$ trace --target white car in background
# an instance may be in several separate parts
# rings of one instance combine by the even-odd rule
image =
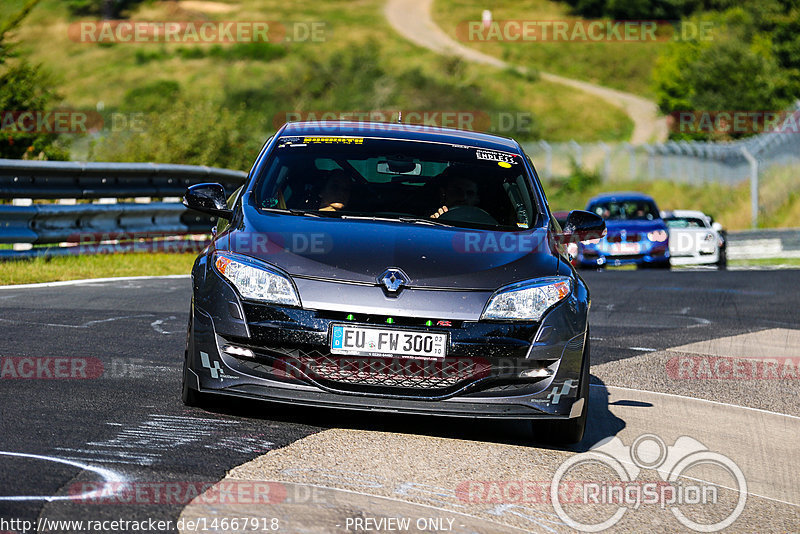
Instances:
[[[670,261],[672,265],[701,265],[705,264],[716,265],[721,269],[725,269],[727,264],[724,233],[721,225],[702,212],[693,210],[676,210],[662,212],[662,216],[668,228],[669,238]]]

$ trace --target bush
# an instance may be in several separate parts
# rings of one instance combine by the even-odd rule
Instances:
[[[131,89],[124,96],[122,106],[123,110],[137,112],[154,112],[163,110],[171,107],[181,94],[181,89],[179,83],[171,80],[159,80],[142,86]]]
[[[90,158],[97,161],[152,162],[203,165],[245,170],[249,168],[263,142],[261,138],[254,138],[243,125],[244,114],[241,110],[235,111],[220,108],[209,101],[190,102],[180,100],[164,111],[149,113],[145,132],[115,132],[95,143],[91,150]]]
[[[703,41],[691,40],[669,43],[663,50],[656,62],[653,74],[654,90],[660,109],[665,113],[694,110],[707,111],[774,111],[786,109],[800,91],[797,70],[792,67],[793,56],[790,51],[783,60],[778,53],[792,46],[778,47],[775,33],[766,34],[760,31],[778,18],[738,7],[716,14],[708,14],[688,20],[696,25],[704,21],[713,23],[714,31],[711,39]],[[746,135],[741,132],[725,135],[702,132],[673,132],[672,139],[726,139]]]
[[[125,9],[130,9],[143,0],[67,0],[66,5],[71,14],[78,16],[95,16],[110,19],[119,17]]]
[[[433,67],[412,66],[394,70],[392,60],[386,56],[378,43],[368,41],[364,43],[324,52],[301,50],[291,56],[293,61],[283,62],[279,70],[250,86],[228,85],[225,89],[224,105],[230,108],[243,107],[247,109],[252,129],[265,132],[282,124],[287,112],[352,112],[379,111],[386,112],[399,110],[425,112],[458,111],[463,112],[478,111],[485,115],[472,123],[479,128],[488,126],[487,118],[494,118],[496,110],[514,114],[515,109],[506,102],[496,102],[484,94],[475,76],[462,59],[448,57],[439,58]],[[535,120],[529,131],[520,132],[519,139],[537,138]]]
[[[216,57],[231,61],[240,60],[271,61],[286,56],[286,50],[283,46],[267,42],[254,42],[238,42],[228,47],[223,47],[219,45],[215,45],[209,50],[208,55],[212,57]]]
[[[10,43],[7,37],[9,32],[18,26],[27,15],[37,4],[39,0],[30,0],[21,11],[0,27],[0,110],[7,112],[19,112],[30,111],[42,113],[52,109],[53,103],[59,99],[59,95],[52,89],[57,85],[46,70],[40,65],[33,64],[15,52],[15,43]],[[57,142],[58,135],[52,134],[19,131],[14,124],[5,123],[9,117],[16,119],[11,115],[3,115],[4,122],[0,128],[0,158],[20,158],[65,160],[69,158],[66,148]]]

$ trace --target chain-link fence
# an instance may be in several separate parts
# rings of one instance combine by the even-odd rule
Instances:
[[[745,139],[724,143],[685,141],[641,145],[596,143],[583,144],[572,141],[565,143],[550,143],[543,141],[522,145],[533,160],[541,177],[548,179],[569,176],[575,167],[599,173],[605,182],[624,181],[663,180],[698,185],[714,182],[733,186],[749,179],[751,195],[751,223],[753,228],[758,227],[759,197],[759,179],[767,171],[781,167],[800,174],[800,100],[782,115],[782,120],[777,127]]]
[[[742,140],[727,143],[695,142],[682,141],[634,146],[628,143],[615,144],[599,143],[549,143],[545,141],[524,144],[523,148],[531,155],[541,176],[545,178],[556,178],[569,175],[574,164],[583,169],[597,171],[606,181],[665,180],[696,184],[712,182],[734,184],[751,179],[754,166],[748,155],[753,157],[760,173],[774,166],[796,166],[800,169],[800,100],[793,108],[787,112],[782,125],[774,131],[762,133]]]

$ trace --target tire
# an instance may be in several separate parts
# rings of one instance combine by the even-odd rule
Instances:
[[[580,381],[580,396],[584,401],[582,411],[579,417],[565,420],[554,420],[532,421],[532,428],[535,441],[544,442],[555,445],[568,445],[580,442],[583,438],[587,420],[589,400],[589,383],[590,379],[589,366],[589,334],[587,330],[585,351]]]
[[[726,270],[727,268],[727,256],[726,249],[722,247],[719,251],[719,258],[717,263],[716,264],[718,268],[718,270]]]
[[[192,318],[190,318],[187,330],[187,336],[182,375],[181,395],[181,399],[184,405],[190,407],[200,407],[203,403],[203,397],[201,393],[189,387],[189,364],[188,366],[190,344],[192,332]]]

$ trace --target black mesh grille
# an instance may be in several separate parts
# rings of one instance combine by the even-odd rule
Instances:
[[[345,389],[349,386],[411,390],[423,390],[429,393],[433,390],[440,392],[481,379],[489,375],[490,363],[480,358],[448,358],[441,360],[422,360],[414,358],[388,357],[371,357],[336,355],[315,350],[265,349],[272,353],[270,359],[240,360],[241,364],[248,369],[279,380],[298,381],[312,380],[320,384],[337,389]]]

